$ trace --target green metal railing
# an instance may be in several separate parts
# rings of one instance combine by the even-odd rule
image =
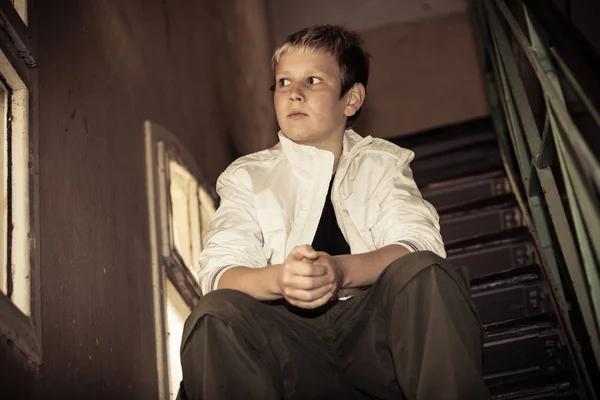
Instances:
[[[575,338],[573,331],[569,330],[577,355],[577,341],[588,340],[596,365],[600,365],[600,165],[584,139],[568,110],[563,93],[563,85],[569,86],[596,124],[600,127],[600,115],[556,49],[549,45],[543,28],[531,13],[524,1],[521,5],[525,22],[522,28],[504,0],[473,0],[473,7],[480,49],[483,59],[492,115],[499,138],[508,174],[521,207],[525,213],[526,222],[542,255],[560,308],[559,313],[567,327],[571,327],[568,310],[572,306],[577,306],[580,312],[589,338]],[[543,127],[538,127],[518,61],[527,61],[542,92],[545,107]],[[566,286],[574,295],[573,304],[566,303]],[[563,181],[566,201],[562,198],[557,181]]]

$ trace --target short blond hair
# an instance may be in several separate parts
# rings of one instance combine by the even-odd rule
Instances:
[[[340,97],[344,96],[356,83],[361,83],[366,89],[369,77],[370,61],[370,56],[364,48],[364,42],[358,33],[348,30],[341,26],[335,25],[319,25],[306,28],[292,34],[274,51],[271,62],[273,74],[275,74],[279,60],[285,52],[294,51],[313,51],[320,50],[329,53],[336,59],[340,73],[341,87]],[[346,127],[353,126],[360,113],[360,108],[353,116],[348,118]]]

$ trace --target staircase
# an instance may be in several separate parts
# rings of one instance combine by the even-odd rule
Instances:
[[[490,120],[482,119],[394,140],[396,144],[414,150],[416,157],[412,164],[415,179],[424,197],[435,206],[440,215],[440,222],[449,260],[457,267],[467,267],[471,283],[472,298],[485,329],[483,371],[485,380],[495,399],[511,400],[516,399],[587,399],[582,379],[576,367],[577,353],[573,352],[565,327],[561,322],[552,288],[536,247],[531,237],[504,170],[499,148]]]

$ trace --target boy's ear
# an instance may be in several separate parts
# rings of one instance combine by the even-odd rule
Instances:
[[[366,94],[365,87],[360,83],[356,83],[349,91],[346,98],[346,106],[344,111],[345,117],[350,117],[354,115],[361,107],[364,102]]]

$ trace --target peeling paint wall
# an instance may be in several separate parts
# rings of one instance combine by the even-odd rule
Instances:
[[[146,192],[143,123],[148,118],[173,132],[194,156],[209,186],[237,154],[258,150],[277,137],[270,110],[269,39],[261,0],[193,1],[140,1],[39,2],[39,99],[41,252],[43,380],[38,398],[156,399],[157,388]]]

